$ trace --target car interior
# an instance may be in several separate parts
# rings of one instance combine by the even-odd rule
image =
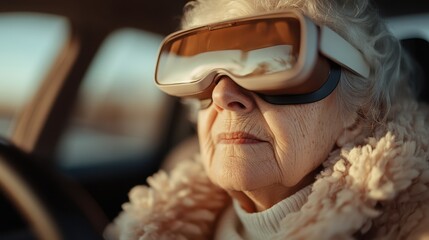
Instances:
[[[8,240],[29,239],[102,239],[103,229],[121,212],[121,205],[128,200],[128,192],[134,185],[146,184],[146,178],[160,169],[171,169],[175,162],[198,151],[194,124],[189,119],[188,112],[179,99],[168,97],[157,90],[153,81],[153,74],[158,47],[164,36],[179,29],[180,19],[186,0],[170,1],[120,0],[7,0],[0,3],[0,56],[0,95],[0,214],[0,239]],[[403,47],[415,60],[419,68],[415,76],[423,79],[418,100],[429,103],[429,1],[410,0],[405,4],[398,0],[374,0],[374,4],[379,8],[393,34],[399,38]]]

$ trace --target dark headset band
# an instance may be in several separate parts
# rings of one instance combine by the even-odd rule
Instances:
[[[263,100],[271,104],[278,105],[283,105],[304,104],[311,103],[319,101],[327,97],[334,91],[338,84],[341,77],[341,67],[337,64],[331,61],[330,62],[330,70],[327,81],[318,89],[310,93],[303,94],[289,95],[268,95],[258,94]]]

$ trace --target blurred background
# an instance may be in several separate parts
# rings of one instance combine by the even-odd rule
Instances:
[[[127,193],[132,186],[145,183],[147,177],[157,171],[169,149],[182,139],[193,133],[193,128],[186,120],[179,102],[161,93],[155,86],[153,80],[156,57],[159,45],[165,35],[177,30],[185,1],[103,0],[26,0],[1,0],[0,5],[0,137],[31,156],[24,161],[24,170],[32,165],[25,166],[25,161],[43,162],[58,173],[82,187],[95,201],[110,221],[120,212],[122,202],[127,201]],[[0,211],[3,217],[0,221],[0,239],[13,239],[27,229],[27,222],[8,192],[13,190],[0,191]],[[44,173],[33,171],[32,178]]]
[[[80,79],[72,80],[81,83],[69,117],[68,125],[55,144],[55,157],[62,168],[73,168],[82,165],[91,165],[109,161],[114,161],[127,155],[130,159],[154,148],[161,138],[160,130],[169,110],[167,98],[158,91],[153,82],[153,78],[157,51],[163,36],[177,28],[184,1],[175,1],[174,5],[152,1],[9,1],[1,1],[0,7],[0,135],[13,139],[14,129],[23,110],[32,101],[50,73],[62,50],[67,45],[70,38],[76,38],[95,53],[86,57],[87,65]],[[45,151],[43,155],[51,157],[49,151]]]
[[[186,120],[186,111],[177,100],[164,95],[155,87],[153,78],[158,48],[164,36],[178,29],[181,13],[186,0],[159,0],[155,1],[141,0],[0,0],[0,137],[30,156],[28,161],[42,162],[66,178],[70,179],[87,192],[110,221],[117,215],[123,202],[127,201],[127,193],[132,186],[145,183],[145,179],[159,169],[167,153],[178,143],[194,134],[194,127]],[[427,77],[429,49],[429,2],[425,0],[398,1],[378,0],[374,4],[380,8],[380,13],[387,18],[392,31],[405,42],[412,53],[420,62],[423,76]],[[0,239],[12,239],[27,226],[10,197],[0,195]],[[38,171],[30,173],[38,176]]]

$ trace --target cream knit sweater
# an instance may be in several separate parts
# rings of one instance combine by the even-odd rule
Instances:
[[[298,211],[291,211],[280,219],[270,239],[429,239],[429,120],[428,109],[412,101],[394,107],[386,124],[370,131],[365,131],[359,136],[339,149],[334,150],[323,164],[324,169],[317,177],[311,188],[308,198]],[[161,171],[148,179],[149,186],[138,186],[132,189],[129,195],[130,202],[123,204],[123,211],[106,231],[106,239],[213,239],[216,231],[226,219],[218,220],[226,208],[231,205],[231,200],[224,191],[211,184],[198,160],[182,161],[169,175]],[[252,235],[251,231],[247,229],[243,234]]]
[[[248,213],[244,210],[241,207],[237,201],[233,201],[233,205],[227,208],[222,214],[216,228],[215,237],[216,240],[238,240],[242,239],[263,240],[272,239],[279,230],[280,223],[284,217],[291,213],[299,211],[302,206],[307,200],[307,198],[311,191],[311,186],[307,186],[293,195],[276,204],[270,208],[264,211],[255,213]]]

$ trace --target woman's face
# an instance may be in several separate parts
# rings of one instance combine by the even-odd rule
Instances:
[[[203,164],[209,177],[213,182],[226,190],[237,191],[253,191],[276,185],[280,185],[288,188],[296,185],[307,175],[324,161],[334,146],[336,140],[343,130],[342,116],[336,96],[336,90],[326,98],[315,103],[298,105],[272,105],[260,99],[257,95],[238,86],[229,77],[223,77],[214,88],[212,95],[213,102],[208,109],[200,110],[198,117],[198,132]]]

